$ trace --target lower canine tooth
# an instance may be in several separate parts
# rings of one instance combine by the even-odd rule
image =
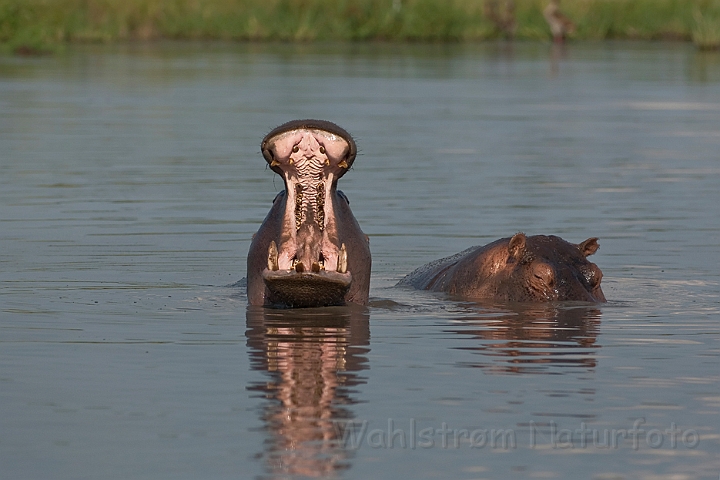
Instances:
[[[271,271],[275,271],[279,270],[278,257],[278,252],[276,243],[272,240],[268,252],[268,269]]]
[[[347,256],[346,247],[344,243],[341,246],[338,256],[337,272],[342,273],[347,273]]]

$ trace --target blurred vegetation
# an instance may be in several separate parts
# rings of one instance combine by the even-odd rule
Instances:
[[[20,53],[31,53],[52,50],[68,42],[109,42],[129,40],[174,39],[221,39],[251,41],[351,41],[374,40],[401,41],[474,41],[509,36],[519,39],[548,40],[551,35],[541,12],[550,0],[514,0],[511,26],[498,20],[492,11],[501,11],[505,16],[507,0],[23,0],[0,0],[0,47]],[[560,5],[563,11],[578,26],[571,39],[665,39],[692,40],[702,48],[717,48],[720,44],[720,0],[566,0]]]

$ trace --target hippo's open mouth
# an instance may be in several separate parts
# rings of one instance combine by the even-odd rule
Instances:
[[[294,257],[289,268],[285,269],[279,269],[279,253],[274,240],[270,246],[268,253],[268,266],[262,273],[263,280],[271,295],[271,302],[296,307],[344,305],[344,297],[352,284],[352,275],[347,270],[347,256],[345,245],[342,244],[337,260],[336,272],[325,270],[325,264],[322,252],[318,261],[312,263],[310,271],[306,271],[304,263]]]
[[[336,202],[347,202],[346,197],[336,190],[336,182],[350,167],[355,158],[356,148],[349,134],[330,122],[315,121],[307,125],[300,121],[295,125],[283,125],[268,134],[262,144],[262,152],[271,169],[283,177],[285,184],[283,217],[280,237],[268,244],[267,267],[262,273],[263,280],[270,293],[269,302],[293,306],[342,305],[352,282],[352,276],[348,269],[348,251],[341,241],[335,213]]]

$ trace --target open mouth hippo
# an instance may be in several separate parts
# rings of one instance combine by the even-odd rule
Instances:
[[[270,305],[290,307],[317,307],[351,303],[368,304],[371,258],[368,239],[361,229],[351,211],[347,197],[337,189],[337,181],[352,165],[357,152],[356,144],[348,132],[331,122],[319,120],[294,120],[279,126],[266,135],[261,144],[262,153],[272,170],[282,176],[286,189],[277,195],[270,211],[252,241],[247,258],[247,278],[248,300],[251,305]]]
[[[521,232],[510,238],[504,238],[483,246],[472,247],[455,255],[434,261],[417,269],[400,281],[398,285],[410,285],[416,288],[444,292],[459,297],[508,302],[532,302],[565,301],[606,302],[601,286],[602,272],[595,264],[586,259],[600,248],[596,238],[590,238],[579,244],[572,244],[556,236],[537,235],[528,237]]]

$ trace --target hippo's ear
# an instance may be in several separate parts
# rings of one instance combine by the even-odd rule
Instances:
[[[583,255],[586,257],[592,255],[598,250],[599,246],[598,242],[598,238],[592,237],[578,244],[578,247]]]
[[[509,257],[516,260],[522,258],[525,250],[526,238],[525,233],[519,232],[513,236],[510,240],[508,245],[508,249]]]

